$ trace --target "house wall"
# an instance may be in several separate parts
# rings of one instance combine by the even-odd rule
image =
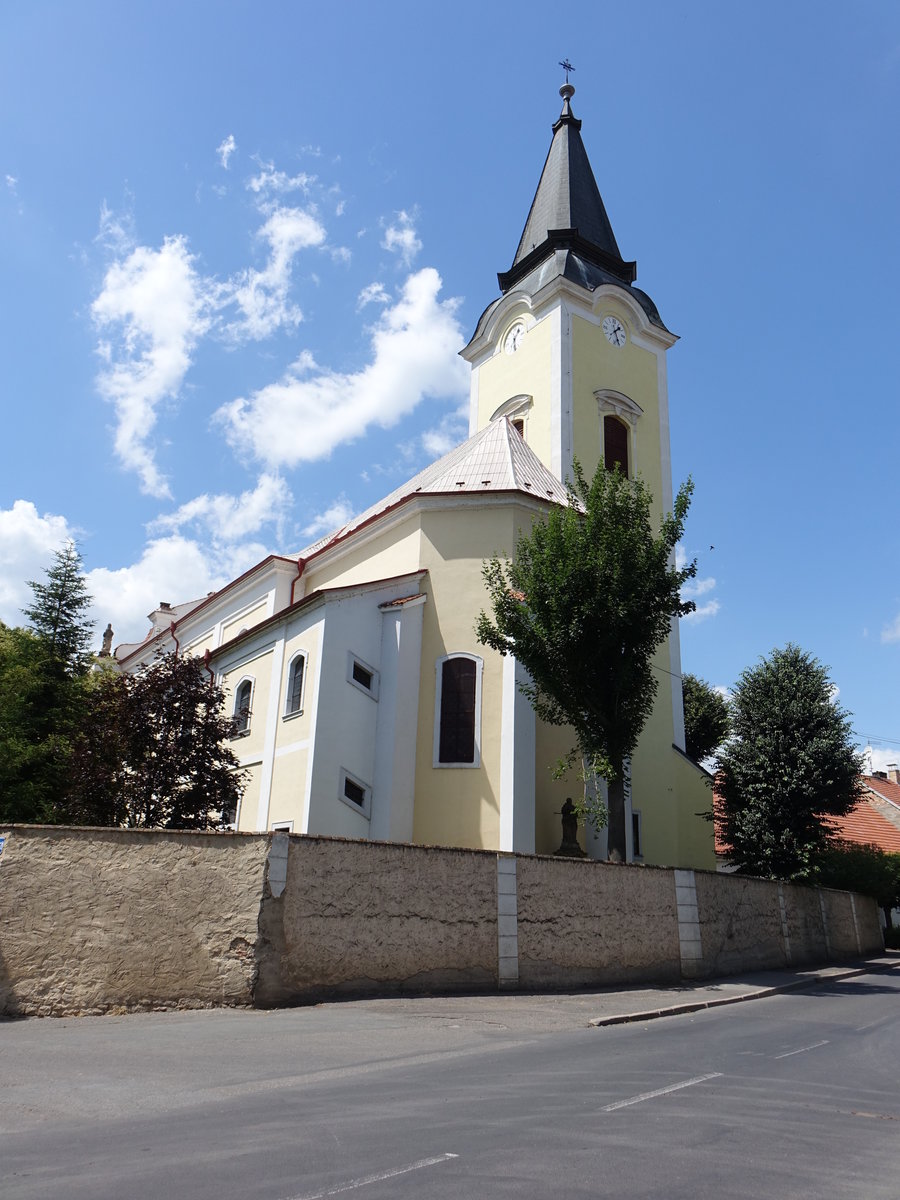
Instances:
[[[729,974],[758,967],[853,958],[883,950],[878,911],[871,898],[724,875],[467,850],[272,834],[241,835],[17,826],[0,831],[6,842],[0,858],[0,1013],[58,1015],[156,1007],[304,1003],[326,995],[517,987],[567,988]]]

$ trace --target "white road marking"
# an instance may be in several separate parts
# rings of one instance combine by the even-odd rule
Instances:
[[[369,1184],[379,1182],[417,1170],[440,1164],[458,1157],[455,1153],[446,1153],[438,1156],[417,1161],[403,1166],[369,1175],[314,1193],[307,1193],[301,1196],[290,1197],[290,1200],[318,1200],[360,1188]]]
[[[800,1048],[789,1052],[787,1052],[774,1056],[775,1059],[780,1059],[798,1054],[816,1048],[829,1044],[827,1039]]]
[[[641,1094],[603,1107],[601,1112],[609,1112],[677,1091],[714,1078],[721,1077],[722,1073],[716,1072],[692,1078],[660,1089]]]

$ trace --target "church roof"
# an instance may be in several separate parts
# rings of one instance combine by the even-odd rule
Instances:
[[[581,121],[574,117],[569,103],[575,88],[566,83],[559,91],[564,100],[562,113],[553,126],[553,138],[511,269],[498,276],[502,292],[508,291],[544,259],[558,250],[573,250],[581,257],[611,273],[618,283],[631,284],[636,276],[636,264],[622,258],[580,134]]]
[[[565,486],[548,470],[506,418],[498,418],[346,524],[301,551],[300,557],[309,558],[407,500],[420,495],[466,495],[500,492],[517,492],[555,503],[566,504],[568,500]]]

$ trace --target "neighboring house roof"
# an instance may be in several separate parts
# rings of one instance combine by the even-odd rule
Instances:
[[[888,787],[898,798],[898,804],[871,793],[874,784],[883,789],[886,781],[863,776],[861,781],[868,790],[849,813],[843,816],[826,818],[835,836],[839,839],[859,845],[873,845],[887,852],[900,854],[900,786],[888,783]],[[715,830],[715,853],[721,857],[727,857],[731,848],[723,841],[717,824]],[[714,791],[714,809],[718,808],[720,796]]]
[[[506,418],[498,418],[346,524],[301,551],[300,557],[308,559],[411,498],[421,495],[440,495],[481,494],[496,492],[517,492],[559,504],[568,504],[566,487],[548,470]]]
[[[873,845],[887,852],[900,853],[900,828],[887,820],[872,802],[869,796],[865,795],[849,813],[841,817],[832,817],[827,820],[837,836],[845,841],[861,845]]]

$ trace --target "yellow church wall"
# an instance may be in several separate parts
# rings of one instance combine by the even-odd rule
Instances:
[[[611,345],[596,324],[576,315],[571,318],[573,376],[574,446],[586,474],[590,478],[600,460],[601,446],[601,420],[594,392],[602,388],[618,392],[628,397],[641,407],[643,414],[638,420],[633,444],[635,448],[635,467],[652,492],[656,508],[661,512],[662,484],[660,476],[661,462],[658,393],[658,358],[655,352],[632,342],[633,320],[624,306],[602,300],[599,313],[618,317],[626,329],[628,340],[621,349]]]
[[[519,529],[530,524],[532,513],[514,504],[473,509],[470,520],[462,510],[427,512],[422,517],[422,566],[427,568],[429,600],[424,609],[416,773],[416,802],[413,837],[418,842],[498,849],[500,834],[500,743],[502,712],[502,656],[477,643],[474,626],[478,614],[489,602],[482,575],[483,559],[512,551]],[[433,758],[437,661],[455,651],[476,655],[483,660],[480,733],[481,761],[478,767],[434,767]]]
[[[225,644],[240,633],[244,629],[249,629],[266,618],[268,614],[268,598],[263,598],[256,604],[242,612],[237,616],[223,625],[222,631],[221,644]]]
[[[501,327],[497,352],[480,366],[478,390],[478,428],[485,428],[497,408],[512,397],[521,394],[533,396],[533,405],[526,416],[526,441],[545,465],[551,463],[551,374],[553,329],[556,316],[546,316],[528,329],[516,353],[509,355],[502,348],[508,329],[523,317],[511,317]]]
[[[397,576],[419,569],[419,523],[417,514],[411,513],[408,519],[392,526],[369,540],[337,558],[319,563],[312,563],[304,577],[305,594],[324,588],[354,585]]]
[[[235,691],[243,679],[250,678],[254,682],[251,697],[251,714],[248,732],[232,740],[232,748],[239,759],[262,757],[271,683],[273,651],[270,645],[257,655],[226,671],[223,676],[222,683],[225,694],[225,712],[231,715],[234,711]]]
[[[183,646],[182,653],[187,656],[198,657],[202,657],[207,650],[212,651],[215,647],[215,630],[212,628],[205,631],[198,637],[194,640]]]
[[[567,797],[577,800],[583,795],[583,783],[579,777],[579,763],[563,779],[555,780],[552,773],[556,765],[574,746],[575,738],[571,727],[552,726],[537,720],[535,732],[535,851],[539,854],[553,854],[559,847],[562,838],[561,809]],[[579,840],[584,848],[583,831],[579,831]]]
[[[679,860],[698,869],[717,870],[714,846],[714,831],[712,822],[704,820],[696,814],[709,812],[712,808],[712,789],[708,777],[688,760],[673,749],[671,755],[670,772],[676,786]]]
[[[252,832],[256,830],[256,823],[260,791],[261,769],[261,762],[257,761],[247,766],[245,770],[245,780],[238,815],[237,825],[240,832]]]
[[[299,832],[302,826],[310,757],[309,751],[316,700],[315,685],[318,663],[322,650],[321,642],[323,626],[318,612],[313,615],[313,623],[293,633],[289,624],[285,641],[278,696],[277,722],[274,759],[269,803],[268,824],[270,828],[274,823],[293,822],[293,832]],[[305,675],[299,713],[285,714],[289,673],[295,656],[301,652],[306,655]]]
[[[280,746],[274,762],[268,817],[269,829],[275,824],[293,822],[293,832],[301,832],[309,762],[309,742],[298,736],[292,736],[291,740]],[[294,728],[300,719],[290,721],[292,735],[300,735],[300,730]]]

